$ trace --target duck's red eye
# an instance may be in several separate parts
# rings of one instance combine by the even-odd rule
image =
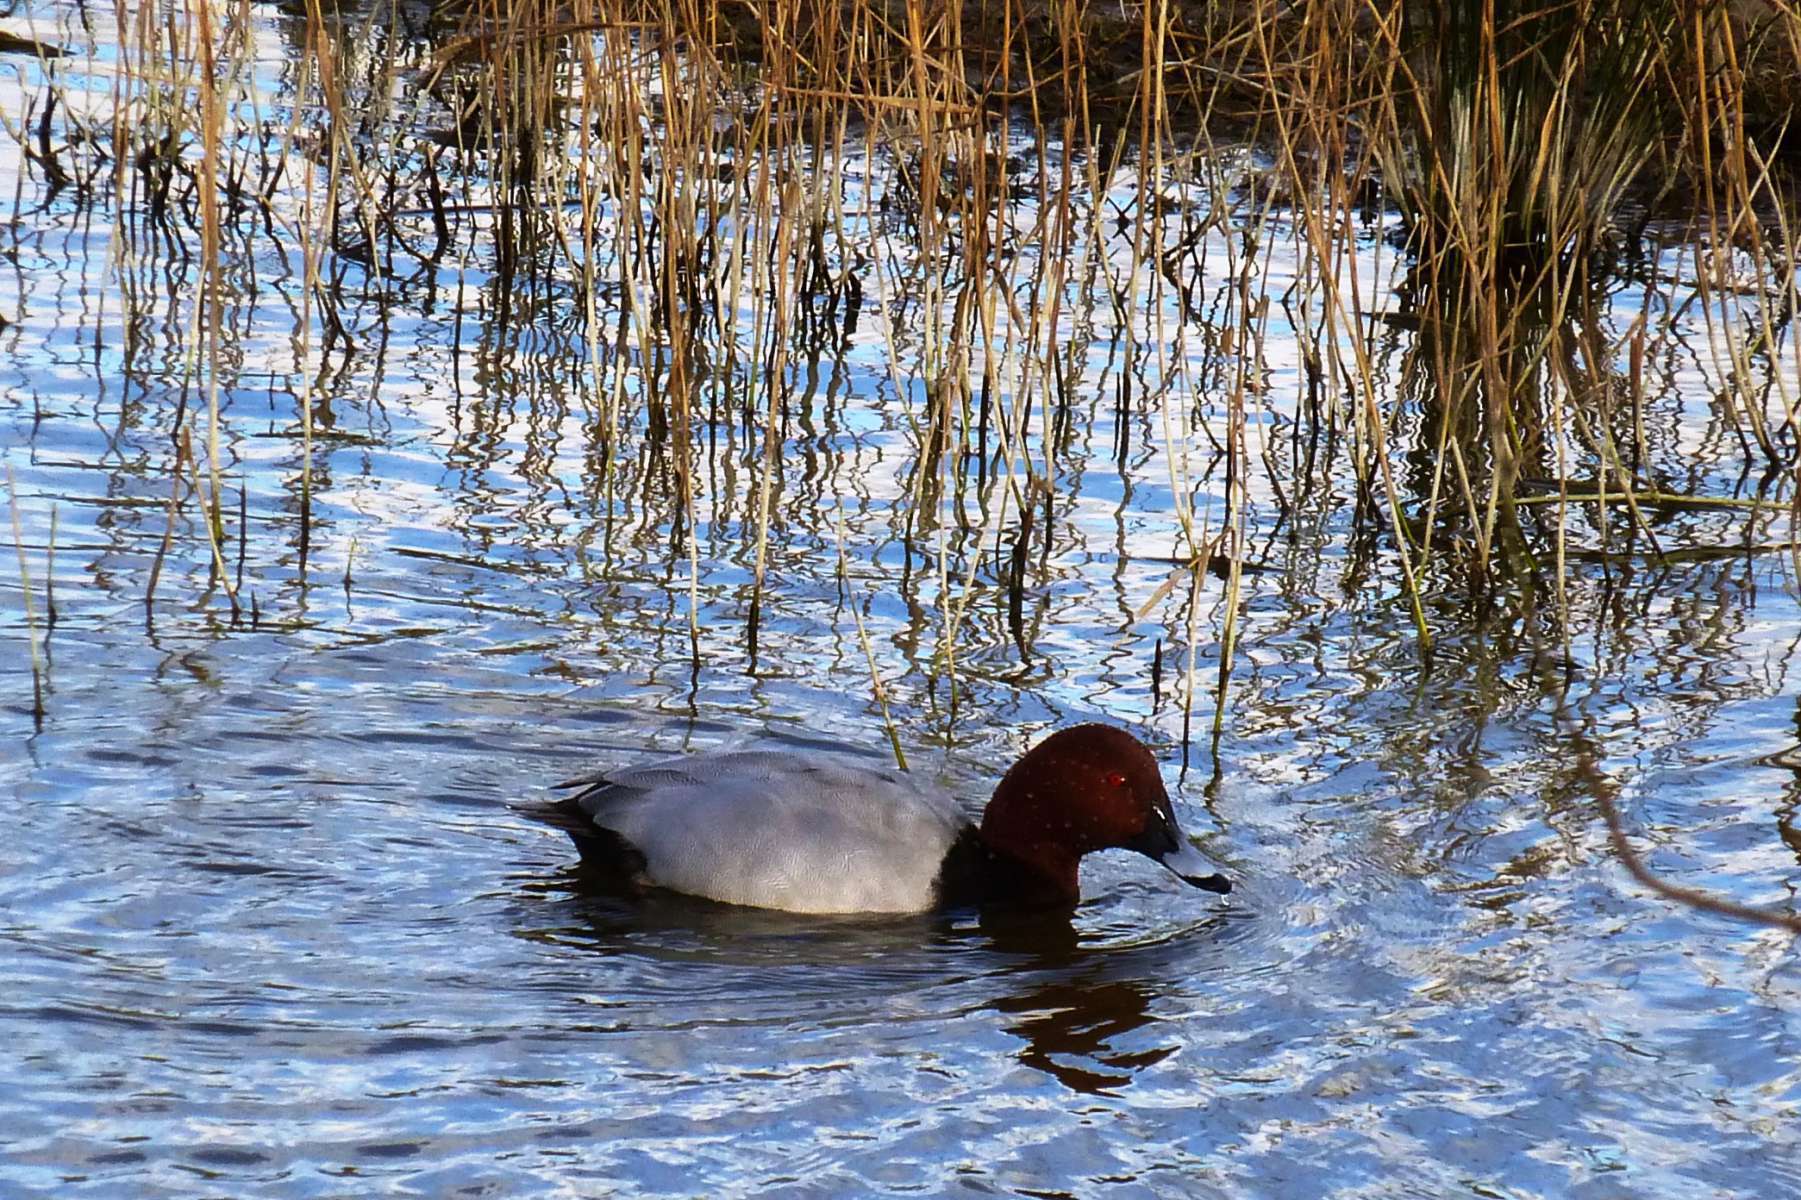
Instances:
[[[1105,781],[1111,786],[1117,788],[1122,788],[1126,786],[1128,782],[1128,776],[1122,772],[1116,771],[1108,774]]]

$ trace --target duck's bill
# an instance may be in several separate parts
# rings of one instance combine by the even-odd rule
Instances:
[[[1128,847],[1158,862],[1171,872],[1192,886],[1221,894],[1229,894],[1232,889],[1231,880],[1213,870],[1213,865],[1186,839],[1171,816],[1155,822]]]
[[[1221,894],[1229,894],[1232,889],[1232,882],[1225,876],[1212,870],[1212,864],[1201,855],[1199,851],[1183,838],[1177,837],[1177,847],[1162,854],[1150,855],[1172,873],[1194,887]]]

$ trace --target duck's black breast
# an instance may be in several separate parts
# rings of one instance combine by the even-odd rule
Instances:
[[[994,848],[984,841],[976,825],[964,826],[946,854],[934,885],[938,909],[1004,906],[1026,908],[1072,907],[1077,899],[1033,867]]]

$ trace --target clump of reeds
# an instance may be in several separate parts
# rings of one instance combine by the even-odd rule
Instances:
[[[934,544],[944,670],[954,669],[959,630],[991,597],[1022,656],[1031,642],[1028,593],[1057,533],[1062,487],[1081,470],[1064,438],[1085,402],[1104,395],[1122,466],[1147,427],[1170,457],[1181,551],[1194,570],[1240,562],[1255,469],[1285,514],[1353,488],[1357,517],[1400,562],[1424,645],[1423,579],[1450,565],[1483,597],[1562,568],[1517,504],[1549,479],[1612,498],[1640,529],[1652,487],[1641,374],[1663,334],[1646,320],[1621,338],[1602,313],[1652,214],[1692,223],[1701,289],[1735,315],[1722,369],[1747,456],[1792,473],[1796,438],[1785,312],[1793,312],[1796,235],[1781,97],[1801,69],[1801,23],[1788,7],[1581,0],[1520,7],[1473,0],[1125,7],[1079,1],[938,7],[879,0],[816,0],[772,6],[603,0],[478,0],[421,21],[310,5],[291,27],[297,66],[280,95],[259,93],[244,16],[199,4],[119,9],[111,138],[84,126],[50,81],[27,137],[45,183],[113,207],[126,327],[170,329],[187,368],[169,420],[170,515],[197,504],[211,578],[224,582],[229,419],[220,406],[236,364],[232,288],[270,259],[296,263],[277,283],[292,305],[300,563],[309,560],[316,409],[357,358],[359,314],[410,300],[445,270],[481,269],[484,344],[502,347],[517,329],[554,329],[573,350],[558,366],[591,410],[593,488],[610,504],[629,444],[643,444],[688,571],[690,634],[698,656],[700,548],[689,532],[729,511],[755,562],[747,615],[754,646],[783,509],[789,439],[817,400],[810,381],[875,319],[898,394],[917,397],[905,537]],[[1298,281],[1279,301],[1306,344],[1306,397],[1269,396],[1260,351],[1273,306],[1261,280],[1278,243],[1299,254]],[[1365,268],[1382,254],[1403,256],[1399,385]],[[730,486],[701,470],[705,447],[735,425],[751,447]],[[1287,451],[1248,434],[1260,407],[1292,408]],[[859,162],[883,182],[851,206],[839,173]],[[1266,165],[1247,172],[1216,141],[1227,134],[1257,147]],[[1222,483],[1224,512],[1199,512],[1189,498],[1209,475]],[[1405,232],[1393,248],[1364,234],[1388,210]],[[1323,472],[1341,438],[1350,447],[1348,480]],[[1083,366],[1098,347],[1118,358],[1095,378]],[[190,287],[152,287],[159,261]]]
[[[1385,183],[1413,234],[1410,247],[1424,273],[1446,280],[1455,270],[1478,285],[1490,274],[1522,295],[1544,284],[1556,261],[1591,254],[1603,242],[1629,190],[1643,178],[1664,189],[1675,179],[1673,154],[1682,130],[1673,117],[1683,62],[1671,50],[1680,44],[1682,6],[1673,3],[1573,0],[1528,6],[1497,5],[1491,0],[1399,4],[1381,30],[1396,71],[1372,141]]]

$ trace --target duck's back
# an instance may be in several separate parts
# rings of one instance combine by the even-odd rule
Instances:
[[[931,908],[944,857],[970,822],[951,799],[903,774],[831,756],[771,748],[753,748],[681,757],[614,771],[584,782],[563,808],[620,839],[645,883],[724,902],[808,913],[913,912]]]

